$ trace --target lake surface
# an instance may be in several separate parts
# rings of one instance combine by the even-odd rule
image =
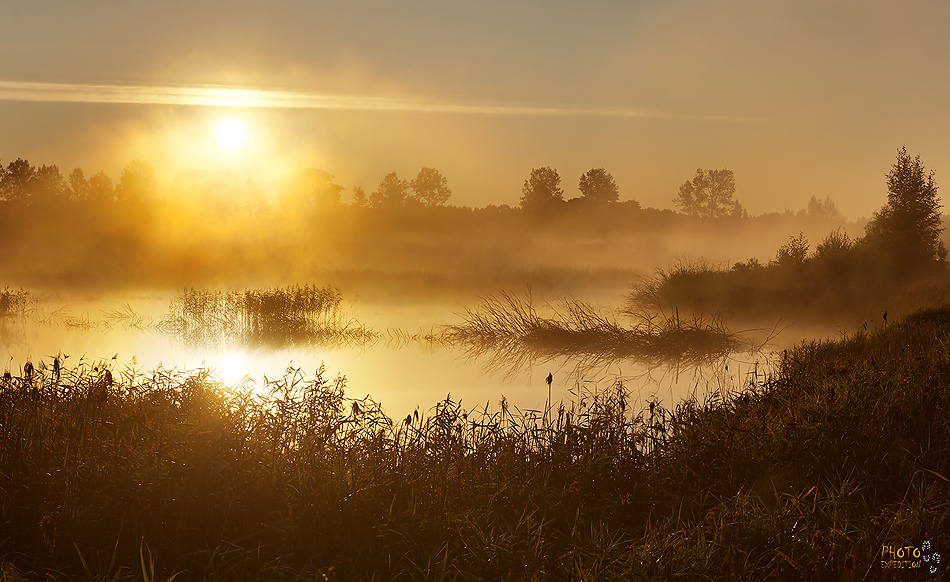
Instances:
[[[245,375],[259,387],[266,378],[279,378],[288,367],[298,368],[311,378],[322,365],[327,379],[345,375],[347,396],[355,398],[373,397],[392,418],[401,418],[417,408],[424,412],[449,395],[467,409],[485,407],[497,411],[501,397],[522,410],[543,410],[548,398],[547,375],[552,372],[551,398],[555,403],[576,401],[580,395],[605,390],[621,379],[631,394],[633,411],[642,409],[650,399],[669,406],[692,394],[701,400],[712,392],[732,389],[748,379],[757,362],[763,372],[768,356],[740,354],[702,369],[648,368],[631,360],[592,365],[573,358],[544,359],[509,367],[503,355],[474,357],[462,349],[428,341],[425,336],[448,324],[459,324],[464,306],[457,303],[346,302],[345,312],[381,336],[368,344],[343,347],[297,346],[272,350],[223,344],[194,346],[160,329],[159,322],[167,316],[174,293],[114,295],[93,299],[76,299],[53,295],[39,296],[29,316],[15,321],[0,332],[0,352],[6,355],[5,369],[18,376],[25,361],[50,363],[55,355],[64,355],[67,368],[84,362],[104,362],[115,372],[147,373],[160,367],[182,370],[208,368],[225,381],[238,383]]]

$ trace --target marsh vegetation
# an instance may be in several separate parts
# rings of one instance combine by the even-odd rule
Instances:
[[[472,357],[489,356],[490,367],[517,369],[526,362],[566,357],[577,358],[590,364],[630,360],[653,366],[664,364],[698,366],[721,358],[739,350],[741,344],[736,334],[729,332],[721,318],[693,316],[687,320],[680,320],[678,316],[666,317],[645,311],[636,312],[638,323],[629,327],[622,325],[613,314],[581,300],[562,298],[553,305],[544,306],[551,315],[541,316],[530,295],[522,296],[511,293],[502,293],[498,296],[488,296],[477,307],[468,309],[462,314],[463,324],[445,326],[442,336],[443,341],[463,346]]]
[[[290,345],[361,345],[377,339],[378,334],[367,329],[355,319],[345,314],[341,290],[328,287],[305,285],[282,288],[233,291],[207,291],[191,288],[181,291],[171,303],[169,313],[159,324],[161,330],[172,334],[190,345],[219,345],[256,348],[278,348]]]
[[[39,369],[30,377],[9,377],[0,382],[0,473],[3,477],[3,570],[10,579],[138,579],[144,566],[157,579],[301,580],[308,579],[539,579],[631,578],[858,579],[879,562],[881,546],[893,539],[927,539],[942,550],[950,539],[949,457],[943,444],[950,436],[950,397],[946,392],[949,312],[924,311],[888,328],[790,350],[773,372],[701,400],[686,400],[669,409],[651,401],[634,409],[629,387],[618,381],[546,410],[520,410],[507,403],[466,409],[450,397],[403,419],[389,419],[374,400],[346,398],[343,381],[292,369],[260,390],[225,386],[204,371],[139,374],[110,368],[109,362],[84,362],[65,370]]]
[[[4,199],[1,242],[11,248],[0,269],[23,282],[77,289],[175,289],[163,314],[146,318],[128,303],[102,309],[99,319],[56,310],[39,324],[94,331],[159,331],[178,344],[299,353],[306,346],[357,349],[417,343],[459,349],[492,371],[574,360],[582,367],[612,362],[723,367],[750,340],[739,325],[775,326],[778,319],[848,322],[840,338],[760,352],[762,363],[665,401],[625,376],[563,385],[562,397],[543,399],[543,380],[531,384],[538,407],[483,389],[463,403],[451,384],[405,417],[389,414],[382,401],[394,394],[391,377],[420,384],[439,375],[399,365],[384,370],[378,386],[360,386],[356,399],[343,369],[307,376],[298,365],[258,379],[223,379],[212,369],[143,368],[49,349],[16,368],[13,359],[0,384],[0,567],[3,579],[171,580],[580,580],[593,579],[854,580],[874,575],[883,545],[928,540],[945,555],[950,549],[950,459],[943,444],[950,435],[948,278],[932,177],[902,149],[889,178],[889,202],[867,225],[839,224],[829,200],[797,215],[750,217],[734,199],[732,173],[701,172],[681,188],[682,214],[618,202],[617,188],[603,171],[583,175],[584,198],[565,202],[556,171],[541,168],[524,183],[522,208],[446,208],[445,181],[430,172],[414,186],[390,174],[376,191],[345,206],[328,173],[308,172],[276,209],[178,197],[159,201],[127,188],[104,197],[68,199],[68,212],[42,198]],[[343,296],[382,311],[416,300],[430,312],[432,297],[444,296],[463,311],[427,331],[365,324]],[[685,247],[715,239],[720,257],[777,248],[771,261],[668,263],[674,237]],[[33,293],[7,290],[0,297],[1,325],[37,318]],[[61,253],[70,237],[89,227],[85,246]],[[827,226],[832,228],[812,254],[807,238]],[[594,300],[618,301],[626,289],[626,302],[617,310]],[[553,267],[537,257],[561,257]],[[202,219],[213,209],[220,222]]]

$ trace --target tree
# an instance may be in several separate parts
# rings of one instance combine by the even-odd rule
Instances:
[[[10,163],[7,167],[0,184],[0,196],[4,200],[12,202],[29,202],[31,197],[31,188],[32,184],[35,179],[37,170],[26,160],[18,158],[16,161]]]
[[[579,182],[579,188],[584,199],[601,202],[617,202],[619,199],[619,189],[612,175],[603,168],[596,168],[590,170],[581,176]]]
[[[733,171],[727,169],[719,170],[707,170],[697,169],[696,177],[680,186],[679,193],[674,202],[687,214],[692,216],[716,218],[730,215],[741,216],[744,212],[740,204],[733,199],[736,187]]]
[[[866,241],[886,253],[901,264],[909,266],[933,260],[946,258],[946,248],[939,239],[942,231],[939,200],[933,170],[928,172],[921,163],[919,155],[912,159],[903,145],[898,151],[897,158],[886,178],[888,193],[888,200],[884,207],[874,215],[866,227]]]
[[[798,237],[791,236],[788,241],[778,249],[776,256],[776,262],[779,266],[786,267],[795,267],[803,265],[806,259],[809,248],[809,244],[803,233],[800,233]]]
[[[422,168],[415,179],[410,184],[415,196],[423,205],[428,207],[444,205],[451,195],[451,191],[448,187],[447,180],[438,170],[431,168]]]
[[[830,197],[826,197],[823,201],[812,195],[809,202],[807,210],[807,214],[810,218],[814,218],[819,220],[834,221],[842,221],[843,217]]]
[[[371,205],[375,208],[394,208],[404,206],[407,198],[410,187],[410,182],[399,179],[396,172],[391,172],[384,177],[377,190],[370,194],[370,199]]]
[[[361,185],[353,185],[353,199],[352,206],[359,208],[366,208],[369,204],[367,196],[364,190]]]
[[[561,178],[556,170],[548,167],[533,169],[529,178],[524,183],[520,205],[523,210],[535,210],[545,208],[562,201],[564,192],[560,187]]]
[[[57,165],[44,165],[37,169],[30,189],[33,202],[37,204],[49,204],[54,203],[63,197],[66,189],[66,185],[63,177]]]
[[[341,192],[345,189],[335,182],[335,176],[322,169],[316,168],[304,168],[293,171],[282,180],[283,201],[284,207],[291,211],[338,208],[341,204]]]
[[[123,170],[118,184],[115,189],[116,201],[123,203],[140,203],[152,200],[157,196],[157,181],[153,167],[147,162],[140,160],[132,160]]]
[[[68,181],[68,187],[67,194],[70,199],[76,201],[84,201],[88,199],[89,189],[89,184],[85,177],[83,170],[77,167],[69,174]]]
[[[89,178],[88,189],[88,201],[95,203],[99,203],[114,202],[115,198],[115,191],[112,180],[101,170]]]

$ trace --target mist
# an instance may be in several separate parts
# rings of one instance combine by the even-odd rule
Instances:
[[[0,573],[8,580],[281,580],[778,580],[939,579],[949,553],[950,281],[947,217],[940,189],[950,172],[946,106],[949,8],[936,2],[830,1],[506,2],[348,1],[106,3],[78,0],[55,8],[43,1],[7,5],[0,21],[0,377]]]

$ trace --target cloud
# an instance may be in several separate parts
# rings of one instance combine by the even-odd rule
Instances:
[[[0,101],[14,101],[112,104],[142,104],[258,108],[352,110],[508,116],[527,116],[689,119],[715,121],[749,121],[749,119],[730,116],[687,115],[633,108],[613,108],[478,104],[440,102],[358,95],[320,94],[246,88],[216,85],[192,86],[164,86],[118,85],[0,81]]]

